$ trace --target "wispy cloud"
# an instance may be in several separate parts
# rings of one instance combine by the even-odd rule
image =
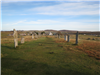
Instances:
[[[98,0],[2,0],[0,1],[5,3],[14,2],[26,2],[37,1],[37,2],[40,1],[54,1],[59,2],[57,1],[61,1],[65,2],[63,1],[72,2],[85,2],[96,1],[100,1]]]
[[[4,1],[16,1],[14,2],[19,1],[100,1],[98,0],[1,0]]]
[[[20,24],[25,22],[27,20],[21,20],[17,22],[12,23],[14,22],[10,23],[3,24],[8,26]]]
[[[7,25],[18,25],[16,24],[21,25],[19,24],[28,25],[41,25],[46,24],[44,25],[50,24],[54,24],[61,23],[59,21],[49,20],[43,20],[31,21],[22,20],[14,23],[13,22],[11,23],[4,24]]]
[[[2,13],[3,19],[2,17],[3,22],[2,24],[3,30],[10,30],[14,28],[19,30],[27,30],[34,29],[38,30],[51,29],[62,30],[60,29],[77,30],[85,30],[98,31],[100,27],[99,24],[99,17],[98,17],[100,12],[99,11],[100,7],[98,2],[50,2],[52,3],[46,2],[23,2],[16,2],[14,3],[3,3],[2,9]],[[80,0],[77,0],[74,1],[79,1]],[[17,1],[19,1],[18,0],[14,0]],[[30,0],[25,0],[28,1]],[[7,0],[3,0],[5,1]],[[86,0],[88,1],[90,0]],[[21,1],[23,0],[20,0]]]
[[[33,2],[35,0],[2,0],[2,3],[5,4],[16,3],[17,3],[20,2],[18,3],[23,2]]]
[[[3,26],[7,27],[11,27],[10,30],[12,28],[13,30],[13,27],[20,29],[25,29],[23,30],[27,29],[25,30],[32,29],[36,29],[40,30],[49,29],[53,29],[60,30],[66,28],[64,29],[75,30],[83,30],[94,31],[98,31],[99,29],[99,22],[98,24],[96,23],[92,23],[94,24],[90,23],[90,24],[82,22],[83,21],[79,22],[81,21],[72,21],[74,22],[68,21],[69,22],[63,21],[49,20],[44,20],[30,21],[23,20],[13,23],[3,24]],[[97,22],[96,20],[93,21]],[[3,29],[6,30],[6,28]],[[90,20],[92,21],[94,20]]]
[[[43,7],[38,7],[30,9],[28,10],[33,11],[37,11],[37,14],[50,15],[99,15],[99,4],[88,4],[84,2],[81,2],[77,3],[62,3],[58,5],[49,6]]]

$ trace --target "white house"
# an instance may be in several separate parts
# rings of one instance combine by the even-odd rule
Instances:
[[[50,31],[49,35],[53,35]]]

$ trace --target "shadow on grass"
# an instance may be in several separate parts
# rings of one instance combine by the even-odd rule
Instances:
[[[19,46],[24,44],[18,43],[18,46],[15,48],[14,44],[10,45],[11,46],[5,45],[1,45],[1,48],[5,48],[12,49],[19,49]]]
[[[1,61],[2,65],[1,63],[1,71],[2,73],[0,74],[5,75],[9,75],[7,74],[12,75],[93,75],[89,73],[85,73],[70,69],[66,68],[68,69],[63,68],[59,66],[51,66],[45,63],[40,63],[42,62],[39,63],[32,61],[25,60],[17,58],[2,58]],[[11,71],[7,71],[7,69],[9,70]]]
[[[1,49],[4,47],[10,49],[17,49],[13,46],[14,47],[10,46],[5,46],[1,45]]]
[[[49,44],[55,44],[52,42],[47,42],[49,41],[45,42],[35,42],[38,43]]]
[[[78,44],[77,44],[73,44],[71,45],[78,46]]]

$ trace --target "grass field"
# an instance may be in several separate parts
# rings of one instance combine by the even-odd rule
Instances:
[[[46,37],[42,37],[37,39],[31,39],[31,36],[24,36],[25,40],[25,42],[24,44],[20,44],[20,38],[18,39],[19,41],[19,46],[16,48],[14,48],[14,44],[13,37],[5,37],[2,34],[1,41],[1,74],[4,75],[100,75],[100,59],[99,61],[100,55],[100,42],[98,41],[90,41],[83,39],[81,40],[80,38],[78,45],[75,45],[75,39],[73,38],[70,39],[70,42],[65,42],[63,38],[59,39],[50,36]],[[81,37],[81,36],[82,35],[78,36]]]

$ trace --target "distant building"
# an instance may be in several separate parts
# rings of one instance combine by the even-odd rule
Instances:
[[[84,35],[86,35],[85,33]]]
[[[50,32],[49,35],[53,35],[54,34]]]

